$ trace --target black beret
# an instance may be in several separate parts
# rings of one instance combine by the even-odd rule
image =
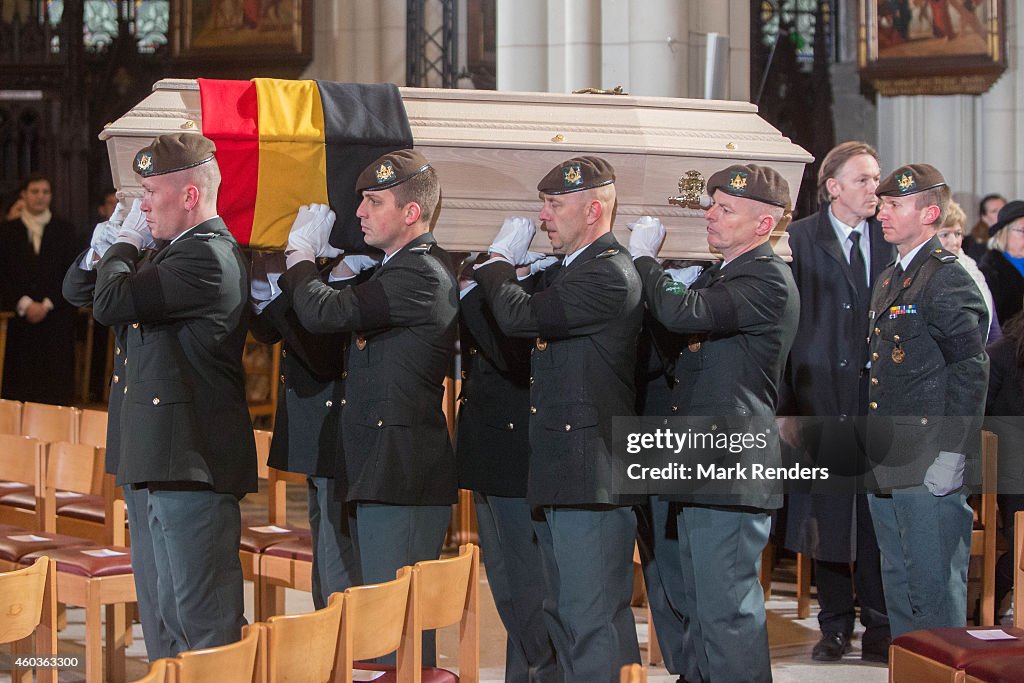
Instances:
[[[713,174],[707,182],[707,194],[712,197],[716,189],[730,195],[754,200],[788,209],[790,205],[790,193],[788,183],[783,176],[772,168],[753,164],[735,164]]]
[[[537,184],[538,191],[544,194],[553,195],[565,194],[594,188],[614,183],[615,175],[613,167],[603,158],[590,156],[574,157],[557,165]]]
[[[989,235],[992,236],[1004,227],[1019,218],[1024,217],[1024,201],[1016,200],[1004,205],[998,212],[998,220],[989,229]]]
[[[158,136],[150,145],[143,148],[135,155],[133,166],[135,172],[144,177],[149,177],[183,170],[197,166],[214,158],[215,146],[211,140],[198,133],[175,133]]]
[[[402,149],[385,154],[374,161],[358,176],[356,183],[356,192],[360,193],[366,190],[372,191],[389,189],[406,181],[431,167],[429,163],[418,151],[411,149]]]
[[[904,196],[918,193],[941,186],[946,184],[942,175],[935,167],[928,164],[911,164],[902,166],[894,171],[881,182],[876,190],[876,196]]]

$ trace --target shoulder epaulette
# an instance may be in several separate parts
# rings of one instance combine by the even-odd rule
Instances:
[[[208,241],[217,237],[218,237],[218,234],[214,232],[210,232],[206,233],[197,233],[193,235],[195,238],[203,240]]]
[[[610,257],[619,253],[619,249],[611,248],[597,255],[596,258],[606,258]]]
[[[432,245],[426,244],[421,245],[417,245],[409,249],[410,253],[425,254],[429,253]]]
[[[771,255],[763,255],[755,257],[755,261],[767,262],[771,262],[775,260],[777,256]]]
[[[931,256],[943,263],[952,263],[957,261],[957,256],[954,254],[942,248],[932,250]]]

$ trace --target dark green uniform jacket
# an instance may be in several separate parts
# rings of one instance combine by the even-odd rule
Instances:
[[[256,490],[257,476],[252,427],[247,408],[241,359],[247,330],[249,282],[246,267],[236,242],[220,219],[215,217],[187,231],[151,259],[140,261],[139,251],[131,244],[117,243],[110,247],[98,265],[93,317],[105,326],[125,326],[123,344],[126,355],[123,375],[115,386],[123,392],[120,420],[121,452],[116,481],[119,485],[170,482],[200,482],[216,491],[239,495]]]
[[[512,337],[536,338],[532,358],[529,477],[527,499],[533,505],[573,505],[618,504],[625,502],[613,491],[612,417],[634,415],[636,350],[643,312],[640,282],[627,251],[608,233],[597,239],[566,267],[554,266],[545,271],[545,282],[533,296],[527,293],[517,281],[513,265],[498,261],[475,271],[502,333]]]
[[[983,345],[990,324],[987,308],[978,287],[953,254],[942,249],[939,240],[934,237],[924,244],[899,279],[894,277],[895,266],[888,268],[876,283],[873,291],[869,331],[871,366],[868,419],[869,435],[867,454],[880,490],[921,485],[926,471],[941,450],[966,455],[969,459],[977,455],[977,431],[984,411],[988,382],[988,358]]]
[[[351,332],[342,411],[342,428],[349,501],[373,501],[402,505],[443,505],[455,503],[457,491],[454,457],[442,408],[443,384],[454,352],[457,330],[457,286],[446,253],[437,246],[432,235],[427,232],[401,248],[364,283],[338,291],[321,282],[313,262],[303,262],[290,268],[279,281],[304,327],[314,333]]]
[[[689,288],[673,281],[652,257],[640,257],[634,262],[643,282],[644,295],[652,315],[671,332],[683,336],[686,346],[679,352],[675,366],[676,379],[669,411],[670,416],[741,416],[775,417],[783,370],[796,333],[799,315],[799,296],[789,268],[765,243],[735,258],[724,270],[719,263],[708,270]],[[746,506],[767,509],[779,508],[783,501],[777,480],[747,480],[728,494],[689,496],[682,494],[671,497],[684,502]],[[768,468],[782,465],[777,435],[773,433],[768,449],[755,451]],[[749,465],[741,455],[736,461],[741,466]]]

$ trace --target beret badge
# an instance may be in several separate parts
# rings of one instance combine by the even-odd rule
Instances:
[[[140,174],[145,175],[152,167],[152,157],[151,153],[142,150],[136,157],[135,161],[136,169]]]
[[[376,176],[378,183],[383,183],[395,179],[396,172],[393,163],[390,161],[383,161],[376,171]]]
[[[563,179],[565,187],[571,187],[581,185],[583,180],[580,163],[563,167]]]
[[[744,191],[747,186],[748,173],[736,171],[731,177],[729,181],[729,185],[733,190],[740,191]]]
[[[913,175],[909,170],[898,177],[897,182],[900,192],[903,193],[913,192],[916,187],[916,182]]]

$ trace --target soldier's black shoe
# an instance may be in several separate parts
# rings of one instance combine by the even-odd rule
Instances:
[[[844,654],[848,653],[851,648],[850,639],[850,635],[842,632],[829,631],[823,633],[821,638],[812,651],[812,659],[816,661],[826,662],[837,661],[841,660]]]
[[[889,647],[891,642],[889,638],[883,638],[872,642],[864,643],[862,640],[861,657],[863,661],[888,664],[889,658]]]

